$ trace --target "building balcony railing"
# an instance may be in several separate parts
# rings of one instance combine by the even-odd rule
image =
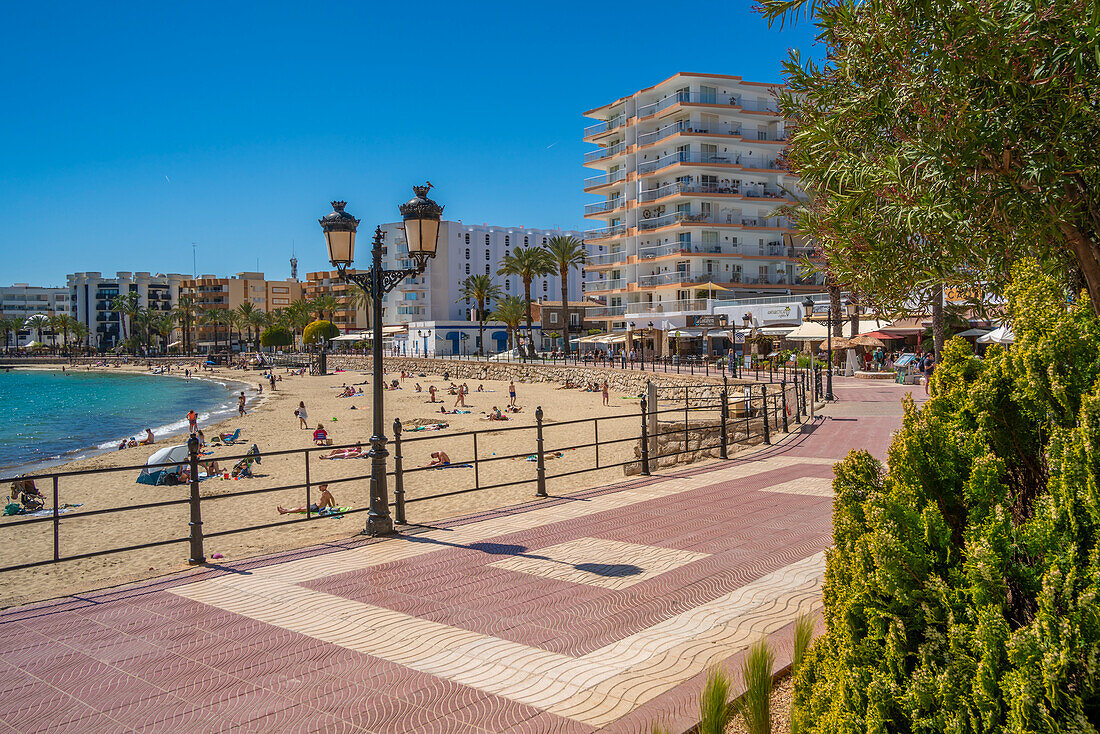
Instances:
[[[638,196],[638,201],[644,203],[682,193],[719,194],[740,194],[739,186],[731,185],[708,185],[677,182],[640,192]]]
[[[767,102],[759,102],[744,100],[741,96],[714,92],[677,92],[658,101],[638,107],[636,113],[638,118],[648,117],[678,104],[698,104],[735,106],[748,111],[779,113],[777,106],[774,100]]]
[[[586,241],[592,241],[625,235],[627,228],[624,224],[610,226],[588,230],[584,233]]]
[[[625,263],[627,258],[627,253],[621,250],[614,252],[588,256],[586,262],[586,266],[594,266],[609,265],[619,263]]]
[[[692,276],[686,272],[666,272],[650,275],[645,275],[638,277],[638,285],[642,287],[647,287],[667,285],[687,283],[691,282]]]
[[[584,159],[585,164],[595,161],[615,156],[621,154],[625,149],[625,145],[623,141],[611,146],[602,148],[586,153]]]
[[[775,170],[782,168],[777,160],[738,155],[726,154],[722,155],[687,151],[668,154],[654,160],[641,163],[637,167],[637,174],[642,175],[647,175],[670,166],[683,163],[722,166],[739,165],[743,168],[749,168]]]
[[[625,115],[620,115],[612,119],[586,127],[583,132],[583,136],[586,137],[612,131],[625,124],[626,120]]]
[[[627,280],[620,278],[616,279],[609,279],[584,281],[584,292],[605,291],[625,288]]]
[[[585,206],[585,215],[593,214],[615,210],[622,207],[625,202],[625,198],[620,196],[616,198],[591,204]]]
[[[615,305],[613,306],[605,306],[589,307],[586,312],[585,318],[590,319],[622,316],[626,313],[627,305]]]
[[[692,311],[706,311],[708,307],[708,299],[682,299],[658,302],[638,302],[627,304],[626,309],[626,314],[674,313]]]
[[[611,184],[625,179],[626,175],[625,169],[621,169],[616,171],[585,179],[584,184],[584,189],[587,190],[599,186]]]
[[[742,131],[739,127],[722,130],[712,126],[698,123],[693,124],[689,121],[679,121],[650,132],[641,134],[637,137],[637,145],[642,146],[652,144],[675,134],[686,132],[694,134],[717,135],[728,137],[738,137],[742,135]]]

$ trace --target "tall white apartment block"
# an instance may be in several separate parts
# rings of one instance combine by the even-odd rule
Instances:
[[[585,207],[585,217],[600,220],[602,225],[585,233],[585,241],[604,250],[589,257],[584,283],[585,294],[606,298],[607,307],[590,309],[590,317],[605,320],[612,330],[629,328],[631,320],[704,309],[707,296],[780,295],[820,290],[820,276],[811,276],[798,263],[807,252],[786,218],[776,216],[775,209],[800,193],[797,178],[786,171],[780,158],[786,141],[786,122],[777,110],[772,93],[780,85],[744,81],[738,76],[679,73],[653,86],[584,113],[602,122],[584,129],[584,140],[599,147],[586,155],[584,165],[602,172],[584,181],[584,191],[602,199]]]
[[[138,306],[156,311],[169,311],[177,306],[181,282],[185,280],[191,280],[192,276],[179,274],[152,274],[148,272],[117,272],[114,277],[106,277],[98,272],[81,272],[67,275],[71,315],[88,327],[88,345],[101,350],[110,349],[125,338],[120,315],[111,308],[115,297],[131,292],[138,293]]]
[[[466,224],[462,221],[445,221],[441,223],[436,257],[430,261],[424,275],[404,279],[384,300],[384,325],[394,325],[421,322],[477,322],[476,305],[460,297],[461,287],[469,275],[490,274],[505,296],[524,297],[523,283],[518,277],[497,275],[503,257],[518,247],[541,246],[555,236],[572,236],[582,240],[583,232],[565,230]],[[382,224],[385,235],[384,268],[391,269],[416,267],[409,257],[401,223]],[[561,292],[560,274],[537,277],[532,283],[531,296],[533,301],[544,298],[560,302]],[[581,268],[570,270],[567,284],[569,300],[581,300]],[[369,256],[369,241],[364,241],[367,232],[361,231],[357,249],[361,258]]]

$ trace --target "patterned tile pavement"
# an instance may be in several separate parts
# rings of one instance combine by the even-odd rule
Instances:
[[[788,661],[792,621],[799,613],[819,610],[824,550],[830,541],[831,464],[854,447],[882,456],[899,419],[902,387],[836,380],[839,402],[797,434],[750,456],[473,516],[388,540],[357,539],[0,612],[0,732],[538,732],[645,731],[659,719],[678,732],[691,727],[696,698],[710,666],[736,670],[743,649],[764,635],[774,644],[780,665]]]

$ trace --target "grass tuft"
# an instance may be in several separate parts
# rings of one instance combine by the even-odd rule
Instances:
[[[771,734],[771,707],[773,653],[765,641],[761,639],[749,648],[742,662],[742,674],[745,691],[737,706],[744,719],[748,734]]]
[[[796,675],[800,668],[806,653],[812,641],[814,633],[814,623],[812,617],[807,614],[802,614],[795,620],[794,635],[794,645],[791,675]]]
[[[730,681],[724,672],[718,669],[713,669],[709,674],[705,688],[700,697],[700,723],[698,729],[699,734],[724,734],[730,722],[729,697]]]

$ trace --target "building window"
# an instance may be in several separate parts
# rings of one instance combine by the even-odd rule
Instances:
[[[466,320],[469,321],[471,320],[471,309],[467,308],[466,311]]]
[[[558,313],[556,312],[551,312],[550,314],[550,318],[549,320],[551,324],[555,324],[555,326],[558,322]]]
[[[490,243],[490,237],[487,233],[485,236],[485,243],[486,247],[488,247]]]
[[[545,279],[542,284],[542,289],[544,293],[546,293],[548,289],[548,283]]]
[[[575,327],[579,325],[578,322],[578,314],[574,312],[575,313],[569,313],[569,322],[571,327]]]
[[[524,246],[528,246],[529,244],[529,240],[528,236],[525,236],[524,239]]]
[[[465,252],[465,259],[468,260],[470,259],[470,249],[466,247]]]
[[[470,235],[471,234],[467,233],[465,235],[465,244],[470,244]]]
[[[468,297],[466,298],[465,299],[465,305],[470,305],[470,298]]]
[[[486,263],[485,268],[485,272],[486,274],[490,274],[490,264],[488,263]]]
[[[507,235],[505,237],[505,242],[506,248],[510,243],[510,237],[511,236]]]
[[[508,279],[506,279],[505,284],[505,291],[511,290],[510,289],[510,280]]]
[[[465,272],[468,276],[470,273],[470,264],[468,263],[466,263],[465,268]]]
[[[485,258],[486,260],[490,260],[491,259],[490,254],[490,250],[487,249],[485,252]]]

